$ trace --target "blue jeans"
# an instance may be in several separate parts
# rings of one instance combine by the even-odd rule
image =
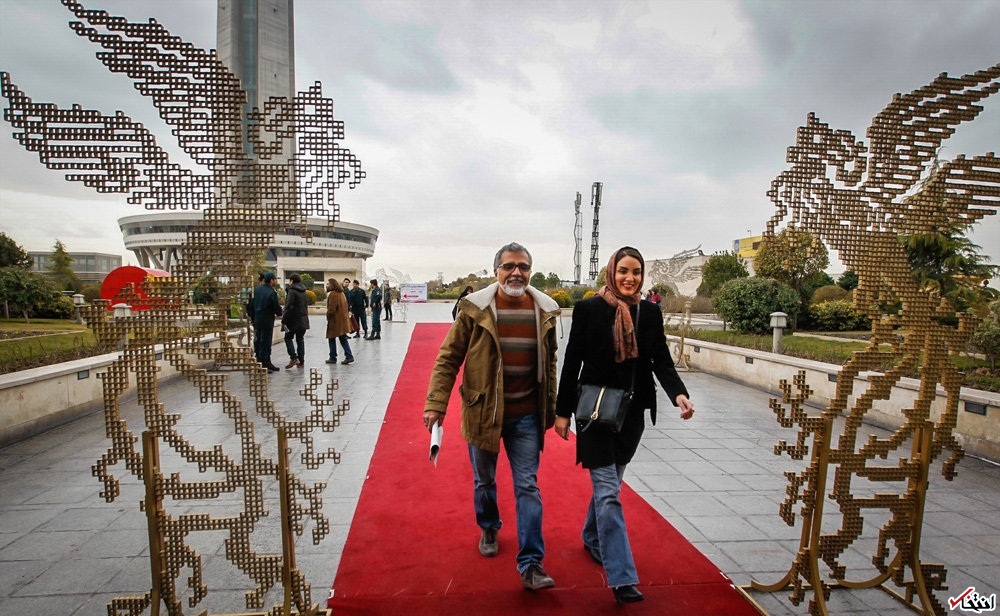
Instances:
[[[354,360],[348,339],[348,335],[344,334],[336,338],[328,338],[329,354],[329,360],[333,361],[337,361],[337,354],[336,343],[338,339],[344,351],[345,359],[350,360]]]
[[[508,419],[504,424],[500,435],[512,470],[514,489],[518,540],[517,569],[522,573],[532,564],[540,564],[544,556],[544,543],[542,535],[542,503],[537,483],[537,473],[539,462],[540,431],[537,418],[533,415]],[[477,525],[483,529],[498,529],[502,526],[497,505],[497,494],[495,477],[498,455],[468,444],[474,479],[474,502]]]
[[[582,539],[585,545],[600,548],[609,588],[638,584],[638,578],[631,550],[621,503],[619,497],[622,480],[625,470],[625,465],[610,465],[590,469],[593,494],[588,510],[582,534]]]

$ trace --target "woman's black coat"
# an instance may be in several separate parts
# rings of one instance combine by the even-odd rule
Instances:
[[[621,431],[616,434],[594,426],[584,432],[577,431],[577,460],[586,468],[629,463],[637,448],[644,428],[644,409],[650,409],[652,422],[656,423],[656,403],[654,374],[674,405],[678,395],[688,393],[677,373],[666,342],[660,308],[651,302],[642,300],[637,327],[638,358],[618,363],[614,361],[613,323],[616,309],[597,296],[575,303],[571,328],[558,390],[557,415],[568,418],[574,414],[577,402],[579,384],[593,384],[628,389],[632,381],[632,371],[635,366],[635,386],[632,406]],[[630,311],[635,322],[636,307],[631,307]]]

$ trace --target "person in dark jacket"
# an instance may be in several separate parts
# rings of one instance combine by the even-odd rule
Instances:
[[[308,305],[305,288],[298,274],[292,274],[289,278],[291,283],[286,290],[286,299],[281,322],[285,332],[284,339],[290,360],[285,368],[290,369],[294,367],[304,368],[304,334],[309,328]],[[293,338],[295,343],[293,347]]]
[[[577,417],[577,462],[590,471],[593,492],[582,533],[583,544],[594,560],[603,565],[608,585],[619,603],[641,601],[643,596],[636,587],[639,582],[629,542],[619,495],[623,475],[637,448],[644,429],[644,411],[649,408],[652,422],[656,422],[655,376],[675,406],[681,408],[681,419],[689,419],[695,411],[686,389],[675,369],[666,341],[661,312],[655,304],[641,299],[645,260],[635,248],[625,247],[613,253],[606,271],[606,285],[594,296],[576,303],[557,396],[555,432],[562,438],[568,438],[570,418],[576,410],[579,384],[591,384],[627,390],[633,388],[634,396],[622,429],[616,433],[600,426],[587,426],[586,418]]]
[[[368,303],[371,309],[371,336],[365,336],[369,340],[381,340],[381,323],[380,319],[382,308],[382,292],[378,284],[376,279],[371,279],[370,283]]]
[[[359,280],[355,279],[348,297],[351,313],[355,316],[359,323],[366,339],[368,338],[368,327],[366,313],[366,309],[369,303],[366,293],[360,286]],[[355,338],[361,337],[361,331],[355,333]],[[347,293],[345,288],[345,295]]]
[[[254,326],[254,342],[255,356],[260,364],[271,372],[275,372],[281,370],[271,362],[271,352],[274,322],[275,317],[282,315],[282,310],[277,298],[277,294],[273,287],[276,280],[274,273],[270,272],[265,272],[261,280],[261,284],[256,287],[251,301],[248,305],[248,316],[252,319]]]
[[[391,322],[393,318],[392,305],[393,300],[392,293],[392,289],[387,280],[383,285],[382,290],[384,309],[384,321]]]
[[[468,287],[467,285],[456,301],[452,311],[453,320],[456,320],[460,301],[475,290],[473,288],[470,284]]]

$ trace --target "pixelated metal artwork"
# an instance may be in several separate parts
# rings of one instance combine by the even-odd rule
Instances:
[[[774,453],[809,462],[802,472],[787,472],[787,497],[779,512],[789,526],[796,524],[795,505],[801,504],[802,533],[798,553],[785,577],[775,584],[751,583],[753,589],[771,592],[792,587],[791,601],[797,606],[811,589],[810,614],[826,614],[831,587],[881,588],[922,613],[946,613],[933,591],[945,589],[946,571],[942,565],[920,562],[919,545],[930,465],[947,451],[940,472],[951,480],[964,451],[955,437],[961,377],[948,355],[962,351],[977,322],[973,314],[957,313],[947,301],[917,283],[899,235],[927,233],[951,220],[971,224],[1000,208],[1000,160],[993,153],[967,158],[963,156],[936,166],[937,150],[959,124],[973,120],[983,109],[978,103],[1000,90],[1000,64],[956,79],[944,73],[924,88],[894,98],[868,128],[869,146],[843,130],[832,130],[811,113],[786,157],[791,166],[773,181],[768,195],[778,208],[765,234],[772,237],[784,218],[789,229],[808,232],[826,243],[859,278],[854,306],[873,319],[870,346],[855,353],[838,374],[836,396],[821,415],[810,416],[803,405],[812,393],[802,372],[791,383],[781,381],[782,398],[770,402],[781,426],[799,429],[795,443],[779,442]],[[858,443],[858,429],[876,400],[887,400],[900,377],[919,371],[920,389],[912,408],[901,409],[904,423],[887,438],[871,438]],[[865,581],[851,580],[842,556],[877,514],[883,517],[871,561],[879,574]],[[840,526],[834,533],[823,530],[824,505],[829,499],[839,507]],[[939,412],[930,409],[939,385],[947,393],[945,408]],[[859,484],[868,482],[896,487],[864,496]],[[864,391],[854,377],[866,371],[876,371]],[[820,572],[820,560],[829,568],[832,587]],[[889,580],[904,592],[900,595],[883,585]],[[833,419],[842,417],[844,425],[837,431]],[[898,306],[898,312],[889,313],[887,304]]]
[[[333,101],[323,97],[318,83],[291,99],[275,97],[243,118],[247,97],[239,82],[211,51],[201,50],[171,34],[153,20],[141,24],[62,0],[78,21],[69,23],[74,32],[104,49],[96,55],[110,71],[127,75],[141,94],[150,98],[182,149],[205,173],[194,172],[171,161],[150,132],[120,111],[108,116],[98,111],[34,102],[3,72],[4,119],[15,129],[14,138],[50,169],[67,171],[66,178],[103,192],[126,193],[128,202],[152,209],[204,209],[204,220],[187,234],[180,262],[168,278],[148,279],[143,290],[151,309],[111,319],[105,302],[96,302],[82,311],[99,344],[122,352],[102,378],[106,429],[111,446],[92,469],[103,485],[102,495],[109,503],[121,495],[121,480],[113,474],[117,466],[146,483],[152,562],[152,590],[141,597],[116,597],[108,607],[109,614],[158,613],[162,601],[170,614],[182,614],[182,597],[175,580],[187,569],[189,607],[195,607],[206,595],[201,556],[185,541],[190,534],[205,531],[225,532],[225,557],[253,583],[246,595],[246,609],[259,609],[276,582],[285,588],[285,603],[273,607],[269,614],[315,613],[309,590],[285,541],[285,554],[265,554],[254,551],[250,536],[268,512],[263,493],[276,479],[282,486],[283,530],[303,534],[306,518],[313,521],[312,538],[317,543],[330,532],[329,520],[322,512],[323,483],[308,484],[281,464],[291,449],[281,446],[276,460],[264,455],[255,430],[272,430],[302,446],[301,463],[310,469],[340,458],[336,450],[316,450],[313,433],[334,431],[350,402],[333,402],[336,381],[325,386],[314,369],[300,394],[307,411],[303,419],[290,419],[269,397],[267,375],[248,347],[235,345],[229,336],[229,307],[252,282],[249,263],[272,243],[276,231],[293,227],[305,236],[307,216],[325,216],[331,226],[340,218],[333,191],[346,183],[353,189],[365,176],[356,157],[339,145],[344,125],[333,118]],[[198,391],[201,402],[220,405],[239,443],[239,453],[229,456],[221,445],[198,447],[179,428],[182,412],[169,412],[169,402],[160,399],[158,345],[162,345],[162,360]],[[230,515],[170,513],[163,503],[215,498],[224,495],[242,499],[241,509]],[[160,473],[157,448],[162,444],[200,473],[211,472],[213,480],[188,480]],[[121,415],[121,400],[133,375],[145,421],[146,447]],[[197,368],[204,360],[232,367],[245,378],[250,401],[243,402],[228,382],[231,377]],[[191,305],[188,292],[206,276],[218,287],[213,304]]]

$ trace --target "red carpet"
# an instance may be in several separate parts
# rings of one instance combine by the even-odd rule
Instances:
[[[500,555],[489,560],[478,553],[479,532],[472,507],[472,477],[466,444],[459,433],[457,385],[444,426],[445,434],[436,469],[427,459],[429,437],[421,422],[422,405],[437,349],[451,324],[417,324],[393,393],[337,573],[329,606],[337,614],[501,614],[618,613],[670,615],[713,614],[733,616],[758,614],[732,586],[730,580],[628,486],[623,487],[622,499],[645,602],[618,607],[605,583],[603,571],[582,548],[580,532],[590,493],[588,473],[575,465],[574,441],[564,441],[549,430],[538,478],[544,505],[545,569],[556,580],[556,588],[537,592],[523,590],[515,565],[517,542],[511,476],[503,453],[497,473],[498,493],[504,527],[498,532]]]

